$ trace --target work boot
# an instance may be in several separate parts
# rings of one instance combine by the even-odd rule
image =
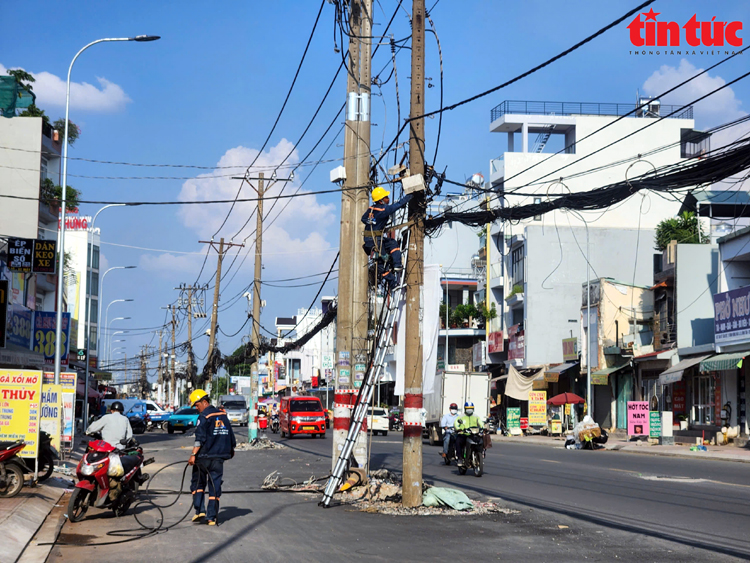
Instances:
[[[216,526],[217,524],[215,520],[210,520],[206,523],[210,526]]]

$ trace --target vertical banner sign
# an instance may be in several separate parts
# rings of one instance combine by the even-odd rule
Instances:
[[[661,413],[657,411],[649,411],[649,436],[652,438],[657,438],[661,437]]]
[[[34,315],[34,330],[33,339],[34,351],[42,354],[45,359],[45,363],[54,364],[56,332],[56,312],[45,312],[37,311]],[[68,365],[68,359],[70,324],[70,312],[62,313],[62,322],[61,365]]]
[[[627,404],[628,435],[635,436],[649,435],[649,405],[648,401],[629,401]]]
[[[546,406],[547,395],[546,391],[529,391],[528,411],[529,425],[534,426],[547,426],[547,419]]]
[[[0,280],[0,348],[4,348],[6,344],[7,330],[7,318],[9,287],[9,282],[6,280]]]
[[[62,411],[63,407],[62,400],[62,385],[43,385],[42,389],[41,400],[40,430],[47,432],[50,436],[52,445],[59,451],[61,445],[62,423]]]
[[[516,428],[520,430],[520,407],[508,407],[506,410],[506,420],[509,431],[512,428]]]
[[[60,406],[59,427],[59,431],[56,435],[45,427],[45,413],[44,408],[47,402],[46,400],[51,398],[45,396],[54,385],[54,372],[44,372],[43,377],[43,398],[42,429],[48,432],[52,437],[52,441],[55,447],[62,446],[68,448],[72,447],[74,439],[75,408],[77,385],[77,372],[60,372],[59,397]],[[57,435],[57,443],[54,441]]]
[[[19,453],[19,457],[36,458],[38,451],[39,420],[41,404],[42,372],[26,370],[0,370],[0,441],[11,441],[22,440],[26,442],[26,447]]]

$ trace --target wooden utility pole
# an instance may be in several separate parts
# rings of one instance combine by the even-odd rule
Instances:
[[[251,384],[248,432],[248,440],[256,439],[258,432],[257,418],[258,410],[258,400],[259,356],[258,352],[260,344],[261,285],[262,265],[263,204],[264,188],[264,174],[260,173],[258,177],[258,185],[257,192],[258,198],[256,216],[256,231],[255,252],[252,314],[251,339],[254,357],[254,361],[251,365]]]
[[[405,375],[403,451],[403,505],[409,507],[422,505],[422,439],[421,410],[423,406],[423,350],[420,326],[420,310],[421,306],[420,291],[423,285],[424,241],[424,191],[415,193],[408,207],[408,219],[412,222],[406,268],[406,315],[405,342],[399,344],[405,347]],[[410,175],[420,174],[424,176],[425,162],[424,119],[415,119],[424,114],[424,88],[425,84],[424,65],[425,0],[413,0],[412,17],[410,129],[409,162]]]

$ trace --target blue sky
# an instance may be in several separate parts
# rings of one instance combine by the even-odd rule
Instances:
[[[0,65],[36,73],[39,103],[54,120],[64,114],[60,87],[73,54],[88,41],[102,37],[161,34],[160,42],[99,44],[82,55],[73,71],[73,82],[90,84],[73,90],[71,119],[82,127],[82,134],[70,156],[135,163],[194,164],[208,167],[247,164],[255,157],[271,127],[294,74],[320,5],[319,1],[131,2],[124,3],[28,1],[24,11],[33,15],[33,25],[5,26],[0,37]],[[489,133],[489,110],[505,99],[633,103],[637,89],[654,93],[719,60],[719,56],[633,56],[625,22],[575,53],[508,88],[445,115],[437,166],[458,181],[477,171],[487,175],[488,161],[504,151],[504,138]],[[498,84],[565,49],[635,6],[636,2],[469,1],[441,0],[432,13],[443,51],[446,103],[452,103]],[[135,303],[113,305],[111,312],[133,317],[130,327],[152,327],[164,323],[164,307],[176,298],[175,286],[196,281],[206,247],[197,243],[212,235],[227,213],[226,206],[170,206],[122,208],[104,211],[99,220],[103,242],[158,250],[152,251],[102,244],[107,265],[138,265],[136,270],[111,272],[104,288],[104,304],[115,298],[136,298]],[[342,59],[334,52],[333,7],[327,3],[291,100],[259,164],[275,165],[294,148],[290,162],[296,163],[318,140],[344,100],[345,85],[343,72],[318,118],[299,147],[293,146],[321,99]],[[327,271],[338,247],[338,197],[334,194],[295,199],[269,230],[264,241],[264,280],[284,279]],[[70,161],[69,182],[89,200],[177,200],[233,197],[239,183],[231,178],[150,180],[117,180],[76,178],[82,176],[177,176],[218,175],[241,171],[135,167]],[[652,5],[662,21],[686,22],[695,12],[699,20],[748,20],[747,2],[662,1]],[[744,80],[696,110],[697,127],[707,127],[741,115],[750,104],[750,86]],[[273,331],[274,317],[292,315],[309,304],[318,287],[263,288],[267,306],[260,322]],[[396,130],[396,102],[393,79],[373,99],[373,150],[389,143]],[[714,70],[694,90],[677,93],[669,103],[690,101],[698,92],[747,72],[746,54]],[[231,271],[222,288],[222,305],[241,293],[252,279],[252,250],[242,267]],[[427,75],[435,87],[427,89],[426,109],[436,109],[439,102],[439,65],[434,37],[427,34]],[[243,204],[237,208],[219,236],[244,238],[254,228],[255,218],[240,232],[255,204]],[[246,300],[240,299],[219,316],[223,332],[233,335],[245,321]],[[409,50],[403,49],[397,58],[402,117],[408,114]],[[333,143],[325,158],[334,160],[343,156],[339,120],[311,158],[315,161]],[[314,191],[331,189],[327,174],[338,162],[320,164],[302,189]],[[381,0],[375,10],[375,34],[382,32],[397,3],[393,0]],[[384,68],[383,79],[391,72],[389,47],[383,46],[373,62],[373,75]],[[409,35],[406,1],[391,30],[397,40]],[[152,342],[150,334],[128,337],[128,356],[132,356],[141,344]],[[248,328],[233,338],[220,337],[221,351],[230,354]],[[437,121],[427,123],[427,154],[432,158]],[[217,259],[213,252],[199,281],[209,282]],[[291,189],[297,189],[312,167],[302,166]],[[196,354],[205,354],[207,338],[196,343]],[[327,285],[323,294],[335,295],[336,281]],[[84,205],[81,213],[93,214],[99,206]]]

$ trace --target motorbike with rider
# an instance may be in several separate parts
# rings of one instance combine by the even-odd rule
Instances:
[[[459,458],[456,454],[456,434],[454,426],[458,416],[458,405],[452,402],[449,407],[449,412],[443,415],[440,422],[440,426],[443,434],[443,450],[441,454],[446,465],[450,465],[451,460]]]
[[[483,473],[483,464],[485,455],[484,434],[484,428],[478,416],[474,415],[474,406],[473,402],[466,402],[464,406],[464,415],[457,418],[454,424],[454,428],[457,434],[456,445],[458,460],[457,464],[460,475],[464,475],[471,467],[477,477],[481,477]]]

